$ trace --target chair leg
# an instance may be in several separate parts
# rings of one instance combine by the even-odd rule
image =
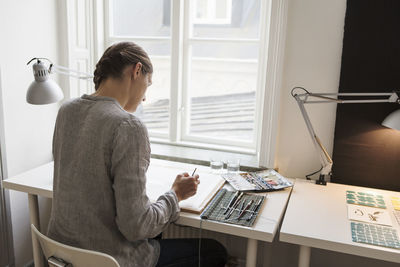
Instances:
[[[28,194],[28,200],[30,215],[30,223],[32,224],[40,231],[39,209],[38,203],[38,199],[37,195]],[[32,232],[32,241],[33,251],[34,263],[35,267],[43,267],[44,263],[41,251],[39,242],[34,234]]]

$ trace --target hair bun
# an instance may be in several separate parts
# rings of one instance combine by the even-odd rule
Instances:
[[[114,44],[108,48],[106,50],[96,65],[93,81],[94,81],[96,90],[98,89],[102,81],[103,81],[110,77],[117,78],[121,78],[124,68],[129,65],[135,65],[140,61],[142,65],[142,73],[153,73],[153,67],[151,62],[146,52],[139,46],[132,42],[123,42]]]

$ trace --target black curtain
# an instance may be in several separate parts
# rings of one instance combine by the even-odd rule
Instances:
[[[395,89],[400,90],[400,0],[348,0],[345,21],[339,92],[390,92]],[[380,125],[383,119],[391,112],[400,108],[398,104],[379,103],[381,104],[337,104],[337,112],[333,156],[333,182],[377,188],[400,191],[400,131],[390,130]]]

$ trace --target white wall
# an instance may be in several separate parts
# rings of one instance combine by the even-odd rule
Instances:
[[[301,86],[313,92],[337,92],[339,84],[345,11],[346,7],[346,0],[290,0],[289,4],[284,65],[279,122],[278,143],[276,158],[276,165],[283,174],[289,177],[302,177],[320,168],[320,163],[309,135],[304,121],[296,102],[290,94],[291,89],[296,86]],[[330,154],[332,154],[334,127],[336,112],[336,104],[313,104],[306,107],[315,130]]]
[[[29,105],[25,101],[26,90],[33,78],[32,67],[25,64],[33,57],[47,57],[54,62],[58,62],[58,40],[56,8],[57,1],[51,0],[37,0],[33,1],[25,0],[5,0],[0,2],[0,64],[2,68],[2,80],[5,138],[8,177],[12,176],[52,160],[51,149],[51,142],[55,118],[58,108],[57,104],[42,106]],[[28,202],[26,194],[10,191],[10,201],[16,266],[23,266],[32,260],[32,254],[29,223]],[[48,216],[49,204],[46,200],[40,199],[41,216],[45,224]]]

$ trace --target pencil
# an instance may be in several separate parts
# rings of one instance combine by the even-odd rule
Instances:
[[[195,168],[191,176],[194,176],[195,172],[196,172],[197,168]]]

